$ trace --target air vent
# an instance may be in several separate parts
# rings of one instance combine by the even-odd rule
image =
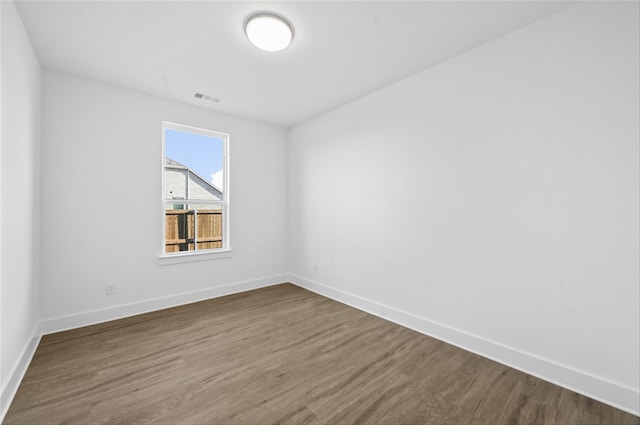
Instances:
[[[195,92],[193,95],[194,98],[205,101],[213,103],[220,103],[221,99],[210,96],[199,92]]]

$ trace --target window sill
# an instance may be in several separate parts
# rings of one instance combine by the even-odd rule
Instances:
[[[192,262],[213,260],[225,258],[230,258],[232,255],[232,251],[228,249],[226,250],[207,251],[199,252],[188,252],[172,254],[161,254],[158,258],[158,265],[163,266],[163,265],[178,264]]]

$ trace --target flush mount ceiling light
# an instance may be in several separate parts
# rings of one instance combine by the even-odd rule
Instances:
[[[292,40],[293,36],[293,26],[284,18],[271,12],[260,12],[249,16],[245,21],[244,26],[245,33],[250,41],[257,47],[265,51],[274,52],[280,51],[288,47]]]

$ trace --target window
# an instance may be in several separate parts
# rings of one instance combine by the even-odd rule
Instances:
[[[227,134],[171,123],[163,122],[163,239],[162,256],[177,256],[229,250],[228,217],[228,146],[229,138]]]

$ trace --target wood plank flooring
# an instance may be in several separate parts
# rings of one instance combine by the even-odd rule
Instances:
[[[55,334],[44,336],[6,417],[4,424],[457,424],[640,424],[639,418],[489,360],[351,308],[289,284],[284,284]]]

